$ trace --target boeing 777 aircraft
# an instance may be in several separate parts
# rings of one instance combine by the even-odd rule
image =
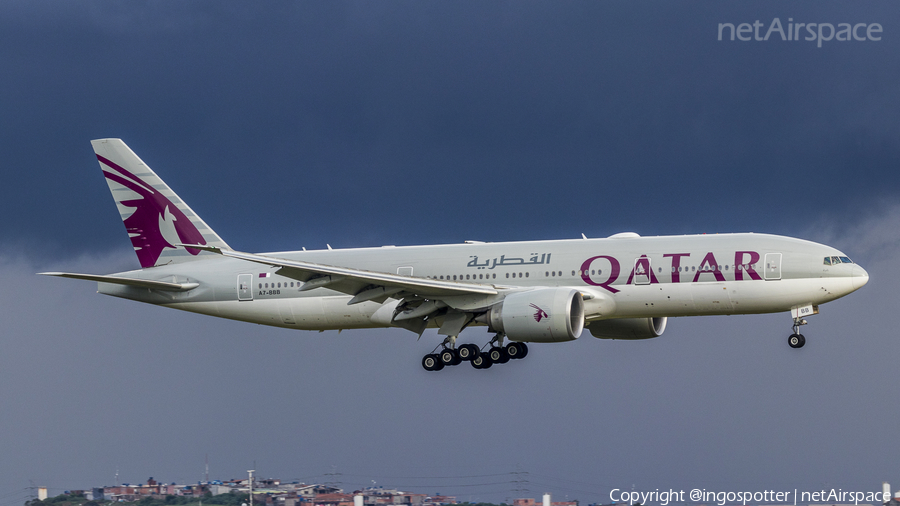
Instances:
[[[713,235],[641,237],[634,233],[619,233],[608,238],[494,243],[468,241],[463,244],[281,252],[252,254],[233,250],[134,153],[119,139],[92,140],[92,144],[142,269],[107,275],[49,272],[41,274],[96,281],[100,293],[213,316],[292,329],[315,330],[398,327],[420,335],[429,327],[445,338],[421,363],[429,371],[469,361],[478,369],[526,356],[528,343],[549,343],[576,340],[586,328],[594,337],[608,339],[642,339],[658,337],[665,331],[668,317],[792,312],[793,329],[788,345],[800,349],[806,342],[799,330],[806,317],[818,313],[819,306],[857,290],[868,282],[868,273],[843,253],[829,246],[790,237],[752,233]],[[486,345],[457,344],[458,335],[468,326],[486,326],[493,337]]]

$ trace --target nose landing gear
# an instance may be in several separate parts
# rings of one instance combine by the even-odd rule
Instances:
[[[806,320],[798,317],[794,317],[793,332],[789,337],[788,342],[789,346],[796,349],[801,348],[805,345],[806,340],[804,336],[799,333],[800,326],[808,324]]]

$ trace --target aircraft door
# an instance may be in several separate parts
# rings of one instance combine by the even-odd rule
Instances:
[[[765,280],[781,280],[781,269],[782,253],[766,253],[765,258],[765,272],[764,274]]]
[[[252,279],[252,274],[239,274],[237,279],[238,301],[249,301],[253,300]]]

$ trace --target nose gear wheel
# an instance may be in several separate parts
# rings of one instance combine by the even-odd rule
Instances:
[[[804,336],[799,332],[800,326],[807,324],[807,320],[798,317],[794,318],[793,327],[793,332],[788,338],[788,343],[790,347],[795,349],[802,348],[805,344],[806,340]]]

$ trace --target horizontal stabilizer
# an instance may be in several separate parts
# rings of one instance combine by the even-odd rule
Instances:
[[[54,272],[45,272],[37,274],[52,276],[116,284],[159,290],[170,291],[187,291],[198,287],[199,283],[194,282],[190,283],[179,283],[119,277],[106,275],[98,275],[71,273]]]

